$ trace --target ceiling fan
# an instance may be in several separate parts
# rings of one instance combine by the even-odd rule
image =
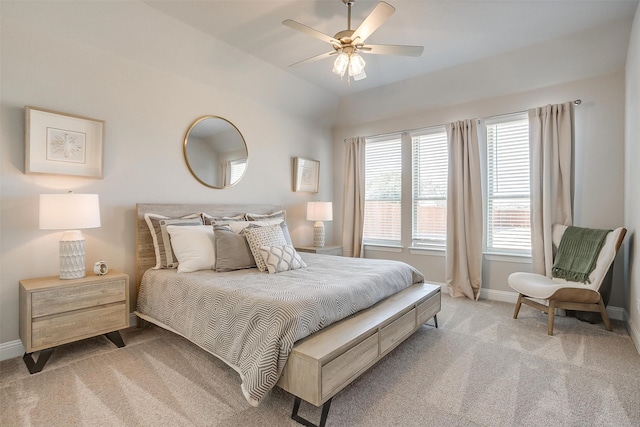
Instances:
[[[348,72],[347,83],[351,77],[355,80],[360,80],[366,77],[364,70],[365,62],[358,53],[409,56],[417,57],[421,55],[424,48],[420,46],[365,44],[366,39],[384,23],[395,11],[394,7],[383,1],[379,2],[373,10],[355,30],[351,30],[351,8],[356,0],[341,0],[348,8],[347,29],[336,33],[333,37],[290,19],[284,20],[283,24],[298,31],[307,34],[331,44],[333,50],[290,65],[295,66],[337,55],[332,71],[342,77]]]

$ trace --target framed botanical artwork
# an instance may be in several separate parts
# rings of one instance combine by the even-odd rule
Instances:
[[[71,175],[103,179],[103,155],[104,121],[79,116],[60,113],[27,106],[25,110],[25,174],[48,174]]]
[[[319,173],[320,163],[319,161],[314,160],[301,157],[295,157],[294,160],[293,172],[294,178],[294,192],[318,192]]]

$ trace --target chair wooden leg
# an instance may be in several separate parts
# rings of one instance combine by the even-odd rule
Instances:
[[[603,302],[602,298],[601,298],[598,303],[598,304],[600,308],[600,313],[601,315],[606,328],[608,331],[612,331],[610,320],[606,312],[606,308]]]
[[[517,319],[518,314],[522,303],[523,296],[524,295],[520,293],[516,304],[513,316],[513,319]]]
[[[555,303],[554,299],[549,301],[548,312],[548,335],[552,336],[553,334],[554,320],[555,307]]]

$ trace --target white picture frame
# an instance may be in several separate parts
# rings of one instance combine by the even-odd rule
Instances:
[[[295,157],[293,169],[294,175],[294,192],[318,192],[319,175],[320,165],[319,161],[301,157]]]
[[[99,179],[103,179],[103,159],[104,121],[85,117],[61,113],[29,106],[25,108],[25,174],[47,174],[79,176]]]

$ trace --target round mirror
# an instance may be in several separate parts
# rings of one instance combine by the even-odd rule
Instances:
[[[205,116],[197,119],[187,130],[184,140],[183,149],[185,161],[192,175],[202,184],[212,188],[222,189],[235,185],[243,176],[247,167],[248,153],[246,143],[242,135],[236,127],[226,119],[216,116]]]

